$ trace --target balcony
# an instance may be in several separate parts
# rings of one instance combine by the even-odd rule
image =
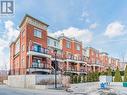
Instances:
[[[87,72],[84,68],[79,70],[78,70],[75,68],[70,68],[67,70],[65,71],[68,72],[78,74],[87,74]]]
[[[27,54],[29,55],[33,55],[38,56],[51,58],[51,55],[49,55],[49,50],[45,48],[41,47],[39,48],[31,48],[30,51],[29,50]]]
[[[85,57],[81,56],[68,55],[65,56],[66,60],[66,61],[78,63],[86,63],[86,61]]]
[[[65,71],[70,72],[77,72],[77,69],[75,68],[70,68],[72,67],[69,68]]]
[[[56,56],[56,60],[60,62],[64,62],[62,54],[57,54]],[[52,56],[51,60],[55,60],[55,54],[50,55]]]
[[[27,70],[27,71],[32,73],[33,72],[41,72],[50,73],[51,71],[51,69],[47,67],[43,64],[41,63],[33,62],[31,67],[28,69]]]
[[[92,60],[91,64],[89,65],[99,67],[103,67],[103,63],[101,61],[97,60]]]

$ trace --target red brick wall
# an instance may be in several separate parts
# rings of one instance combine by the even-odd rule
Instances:
[[[26,51],[27,51],[28,51],[30,39],[32,43],[31,44],[34,42],[41,44],[43,48],[47,48],[47,31],[46,31],[42,29],[39,30],[43,31],[42,32],[42,38],[39,38],[34,36],[34,31],[33,33],[34,29],[35,28],[39,29],[39,28],[36,27],[32,25],[28,24],[26,26],[26,39],[25,43],[27,48],[26,47]],[[27,67],[29,62],[28,63],[28,58],[27,56],[25,60],[26,64],[27,62]],[[25,54],[25,57],[27,54],[27,52]]]
[[[14,65],[14,59],[13,61],[14,57],[15,51],[14,53],[15,48],[15,44],[13,44],[15,43],[11,44],[10,49],[10,71],[11,69],[10,73],[13,74],[14,72],[13,73]]]
[[[82,55],[82,44],[78,44],[80,45],[80,50],[76,50],[76,42],[72,41],[69,40],[70,42],[70,48],[67,48],[66,45],[68,40],[66,40],[68,39],[63,38],[62,41],[62,48],[63,52],[69,52],[73,54],[78,54]]]

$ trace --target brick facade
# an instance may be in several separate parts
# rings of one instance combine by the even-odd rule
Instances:
[[[48,35],[48,33],[47,29],[48,25],[28,15],[26,15],[20,25],[20,34],[18,38],[10,45],[10,74],[21,74],[40,73],[52,73],[52,68],[53,68],[51,64],[53,63],[55,57],[54,50],[55,49],[57,49],[57,58],[59,70],[63,71],[64,72],[69,72],[79,74],[85,74],[92,71],[98,71],[100,72],[106,70],[106,69],[108,66],[112,66],[114,70],[118,65],[119,67],[119,60],[112,59],[109,59],[109,57],[107,53],[101,52],[100,51],[90,47],[91,48],[84,48],[81,42],[73,38],[70,38],[63,35],[57,38],[54,38]],[[51,45],[49,41],[49,39],[51,41]]]

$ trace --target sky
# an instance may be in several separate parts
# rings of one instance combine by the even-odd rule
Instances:
[[[95,48],[101,51],[106,52],[111,56],[122,59],[121,58],[124,56],[126,60],[127,54],[127,45],[126,47],[127,41],[127,0],[14,0],[15,4],[15,11],[14,15],[0,15],[0,64],[0,68],[3,69],[7,67],[9,63],[9,44],[18,36],[19,32],[19,27],[18,27],[22,20],[25,14],[28,14],[48,24],[49,25],[48,30],[48,32],[58,36],[63,33],[67,36],[72,37],[74,37],[79,40],[83,42],[83,46],[86,47],[90,46]]]

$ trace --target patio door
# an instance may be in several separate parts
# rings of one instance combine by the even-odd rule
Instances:
[[[40,68],[41,68],[41,59],[34,59],[33,62],[33,67]]]

